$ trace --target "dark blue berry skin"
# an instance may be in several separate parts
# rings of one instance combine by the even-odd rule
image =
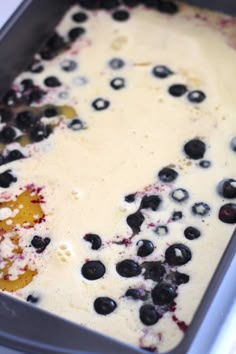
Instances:
[[[218,214],[220,221],[221,221],[228,224],[235,224],[236,222],[236,204],[232,203],[227,203],[229,204],[225,204],[220,208],[219,212],[219,216]]]
[[[202,102],[206,99],[206,96],[204,92],[197,90],[193,90],[195,91],[190,91],[187,96],[188,100],[192,103],[196,103],[198,104]]]
[[[46,126],[41,123],[40,123],[36,125],[35,125],[31,131],[30,133],[30,137],[33,142],[39,142],[49,137],[49,136],[52,132],[51,128],[48,126]]]
[[[232,179],[226,179],[222,181],[221,181],[218,186],[217,188],[219,195],[225,198],[230,199],[236,198],[236,180]]]
[[[88,17],[86,13],[84,12],[78,12],[74,14],[73,13],[72,18],[73,20],[78,23],[82,23],[87,21]]]
[[[107,10],[111,10],[117,8],[119,6],[120,2],[119,0],[101,0],[100,5],[101,8]]]
[[[22,154],[22,152],[20,151],[15,149],[15,150],[10,151],[7,156],[5,162],[10,162],[24,158],[26,157]]]
[[[44,71],[44,67],[42,63],[40,62],[34,62],[36,63],[32,63],[28,69],[28,71],[30,71],[32,73],[36,74],[40,73]]]
[[[150,279],[156,282],[158,282],[162,279],[166,272],[164,267],[161,261],[152,261],[150,262],[145,262],[141,264],[141,268],[145,269],[145,271],[143,274],[144,279]]]
[[[190,279],[189,275],[182,273],[178,272],[174,272],[173,274],[174,276],[174,278],[176,285],[179,285],[177,286],[188,283]]]
[[[76,28],[72,28],[69,32],[68,35],[69,39],[73,42],[74,41],[80,37],[85,34],[85,29],[82,27],[74,27]]]
[[[173,15],[177,13],[178,11],[178,7],[175,3],[171,1],[166,1],[161,0],[157,1],[157,10],[161,12],[169,15]]]
[[[112,14],[112,18],[117,21],[122,22],[127,21],[129,19],[130,15],[128,11],[124,10],[118,10],[116,11]]]
[[[171,304],[176,296],[177,296],[176,291],[174,287],[168,283],[161,283],[157,285],[156,285],[152,291],[151,293],[153,302],[156,305],[167,305]]]
[[[38,302],[39,300],[39,298],[34,296],[30,294],[30,296],[29,294],[26,300],[26,301],[34,304]]]
[[[15,90],[11,89],[10,90],[6,92],[2,99],[2,102],[9,107],[14,107],[18,106],[21,102],[21,98],[19,98]]]
[[[192,159],[197,160],[203,158],[206,151],[206,147],[205,143],[198,139],[193,139],[189,141],[184,145],[184,151],[189,158]]]
[[[4,144],[8,144],[14,142],[14,141],[16,138],[16,133],[15,129],[11,127],[6,126],[1,130],[0,135],[0,141]]]
[[[138,211],[133,214],[129,215],[126,220],[127,223],[132,230],[134,235],[140,232],[140,230],[141,226],[144,221],[144,217],[142,213],[139,211]]]
[[[155,195],[148,195],[150,196],[145,195],[142,199],[140,207],[140,209],[151,209],[153,211],[157,211],[161,202],[161,200],[159,196]]]
[[[129,203],[131,203],[135,201],[135,198],[136,194],[134,193],[135,194],[130,194],[126,196],[125,197],[125,201]]]
[[[171,86],[170,86],[168,90],[169,94],[175,97],[180,97],[184,95],[187,91],[188,90],[186,86],[182,84],[175,84]]]
[[[162,236],[167,234],[168,232],[168,227],[164,225],[158,225],[155,229],[154,231],[157,235]]]
[[[56,107],[49,107],[45,109],[44,111],[44,115],[47,119],[48,118],[54,117],[58,115],[58,111]]]
[[[114,58],[110,60],[108,64],[111,69],[116,70],[120,69],[125,66],[125,64],[123,60],[119,58]]]
[[[200,203],[196,203],[192,206],[192,210],[193,214],[201,216],[206,216],[210,213],[210,209],[209,205],[203,202],[198,202]]]
[[[38,235],[34,236],[32,240],[31,241],[31,245],[35,248],[37,253],[39,254],[43,252],[49,244],[51,242],[50,238],[46,237],[47,238],[43,238],[40,236],[36,236]]]
[[[167,167],[164,168],[159,171],[158,176],[161,181],[165,183],[170,183],[174,181],[178,176],[178,174],[174,169]]]
[[[100,1],[88,0],[79,0],[79,5],[83,8],[90,10],[95,10],[100,8]]]
[[[83,266],[81,270],[81,272],[84,278],[85,278],[92,281],[102,278],[105,273],[106,269],[102,262],[98,261],[87,261]]]
[[[18,114],[16,118],[16,125],[19,129],[24,130],[30,128],[31,128],[35,125],[38,120],[38,117],[31,111],[23,111],[19,113]]]
[[[153,253],[154,249],[154,246],[152,242],[148,240],[141,240],[137,242],[138,249],[137,254],[140,257],[145,257]]]
[[[5,108],[0,108],[0,123],[6,123],[10,122],[13,118],[14,117],[14,113],[9,109]]]
[[[156,77],[160,79],[164,79],[168,77],[174,73],[167,67],[163,65],[158,65],[154,67],[152,71],[152,74]]]
[[[116,302],[112,299],[108,297],[98,297],[94,302],[94,308],[97,313],[104,316],[108,315],[113,312],[116,308],[117,306]]]
[[[175,190],[171,193],[171,197],[176,201],[180,203],[185,201],[189,198],[189,194],[186,190],[182,188],[179,188]],[[178,195],[179,193],[180,195],[180,196]]]
[[[16,177],[12,175],[11,170],[7,170],[2,173],[0,173],[0,187],[2,188],[6,188],[10,187],[11,184],[17,181],[17,178]]]
[[[23,88],[23,91],[27,91],[33,88],[34,87],[34,83],[32,79],[25,79],[20,82],[22,83],[20,83]]]
[[[147,300],[148,296],[148,292],[144,291],[146,290],[140,289],[135,289],[131,288],[127,290],[125,294],[125,297],[132,298],[134,300],[143,300],[141,301]]]
[[[175,211],[172,213],[171,220],[173,221],[177,221],[181,219],[182,219],[183,215],[181,211]]]
[[[68,124],[68,128],[69,128],[74,131],[78,131],[82,129],[84,129],[84,125],[82,121],[80,119],[76,118],[74,119]]]
[[[230,142],[230,147],[233,152],[236,152],[236,136],[232,138]]]
[[[133,260],[127,259],[118,263],[116,266],[117,273],[121,276],[127,278],[135,277],[141,274],[141,268],[138,263],[134,262]]]
[[[92,104],[93,108],[97,111],[101,111],[106,109],[110,106],[110,102],[107,100],[102,98],[98,98],[92,102]]]
[[[78,66],[76,62],[73,60],[68,60],[70,59],[66,60],[65,60],[60,63],[60,66],[63,71],[67,72],[71,72],[75,70],[76,70],[77,66]]]
[[[140,309],[139,313],[141,322],[145,325],[147,326],[151,326],[157,323],[160,318],[160,316],[157,312],[154,306],[150,304],[144,304]]]
[[[129,7],[133,7],[137,6],[142,3],[142,0],[123,0],[124,5],[128,6]]]
[[[44,81],[44,84],[48,87],[53,88],[61,86],[61,83],[57,77],[53,76],[51,76],[47,77]]]
[[[197,228],[190,226],[188,227],[184,230],[184,235],[187,239],[192,240],[199,238],[201,235],[201,233]]]
[[[168,264],[172,266],[180,266],[185,264],[191,260],[192,256],[192,254],[190,250],[186,245],[180,244],[174,244],[170,246],[169,246],[166,251],[165,254],[165,259]]]
[[[119,90],[125,87],[125,80],[122,78],[115,78],[111,80],[110,85],[114,90]]]
[[[84,240],[91,243],[91,249],[96,250],[97,250],[102,247],[102,242],[100,236],[96,235],[98,234],[93,234],[89,233],[84,236]]]
[[[199,166],[205,169],[209,168],[211,166],[211,162],[208,160],[203,160],[199,162]]]

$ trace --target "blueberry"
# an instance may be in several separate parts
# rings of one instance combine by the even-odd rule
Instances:
[[[171,95],[175,97],[179,97],[184,95],[187,91],[188,90],[186,86],[182,84],[175,84],[171,86],[170,86],[168,90],[170,94]]]
[[[230,224],[235,224],[236,222],[236,204],[232,203],[227,203],[229,204],[225,204],[220,208],[219,213],[219,218],[222,222]]]
[[[176,201],[181,203],[182,202],[186,201],[189,198],[189,194],[185,189],[179,188],[177,189],[176,189],[171,193],[171,197]]]
[[[86,13],[84,12],[78,12],[74,14],[73,13],[72,18],[73,20],[78,23],[82,23],[87,21],[88,17]]]
[[[162,79],[164,79],[168,77],[174,73],[167,67],[163,65],[158,65],[153,68],[152,73],[155,77]]]
[[[116,268],[118,274],[123,277],[128,278],[134,277],[138,276],[141,272],[141,269],[138,263],[134,262],[133,260],[127,259],[117,263]]]
[[[2,99],[2,102],[8,106],[10,107],[14,107],[20,104],[21,102],[20,98],[21,95],[14,90],[12,89],[10,89],[10,90],[6,92]]]
[[[159,196],[155,195],[148,195],[150,196],[145,195],[142,199],[140,207],[140,209],[147,209],[149,208],[153,211],[157,211],[161,202],[161,200]]]
[[[142,0],[123,0],[124,5],[125,5],[129,7],[134,7],[142,3]]]
[[[152,242],[148,240],[140,240],[137,242],[138,250],[137,255],[141,257],[145,257],[151,254],[154,250],[154,246]]]
[[[175,272],[174,275],[176,285],[179,285],[188,283],[190,278],[189,275],[183,273],[177,272]]]
[[[17,178],[12,175],[11,170],[7,170],[2,173],[0,173],[0,187],[2,188],[6,188],[10,187],[11,184],[17,181]]]
[[[15,129],[11,127],[6,126],[1,130],[0,135],[0,141],[4,144],[8,144],[13,142],[16,138],[16,133]]]
[[[49,107],[44,110],[44,115],[47,119],[48,118],[54,117],[58,115],[58,111],[57,108],[52,106],[53,107]]]
[[[37,61],[33,63],[32,63],[28,70],[33,73],[38,74],[36,73],[40,73],[44,71],[44,67],[42,63]]]
[[[200,103],[205,100],[206,96],[204,93],[204,92],[197,90],[193,90],[195,91],[190,91],[187,96],[188,100],[193,103]]]
[[[100,5],[100,1],[88,0],[80,0],[78,1],[80,6],[86,9],[90,10],[94,10],[98,9]]]
[[[165,254],[165,258],[167,263],[172,266],[180,266],[185,264],[191,260],[192,256],[191,250],[186,246],[182,244],[174,244],[170,246],[169,246],[166,251]]]
[[[141,307],[139,312],[140,318],[141,321],[144,325],[149,326],[156,324],[160,318],[160,316],[157,312],[154,306],[150,304],[146,304]]]
[[[129,203],[131,203],[135,201],[135,199],[136,193],[132,194],[130,194],[126,196],[125,197],[125,201]]]
[[[98,98],[92,102],[92,104],[93,108],[97,111],[105,110],[106,109],[110,106],[110,102],[107,100],[102,98]]]
[[[163,168],[162,168],[158,174],[159,179],[163,182],[166,183],[170,183],[174,181],[178,176],[178,174],[174,169],[167,167]]]
[[[32,79],[25,79],[20,82],[22,83],[20,83],[23,88],[23,91],[27,91],[33,88],[34,87],[34,83]]]
[[[18,114],[16,118],[16,126],[20,129],[25,129],[32,128],[35,124],[37,122],[38,118],[32,111],[23,111],[19,113]]]
[[[6,162],[10,162],[24,158],[26,157],[22,154],[22,152],[20,151],[15,149],[15,150],[10,151],[7,156],[6,158]]]
[[[128,20],[130,16],[129,12],[125,10],[119,10],[115,11],[112,15],[112,18],[117,21],[122,22]]]
[[[82,129],[84,129],[84,127],[83,123],[80,119],[76,118],[72,120],[68,125],[69,128],[74,131],[78,131]]]
[[[5,164],[5,160],[4,156],[0,154],[0,166],[4,164]]]
[[[150,279],[156,282],[158,282],[162,279],[165,274],[165,268],[162,263],[161,261],[153,261],[151,262],[145,262],[141,264],[141,268],[144,268],[145,270],[144,274],[143,272],[144,279]]]
[[[232,198],[236,198],[236,180],[232,179],[225,179],[218,184],[218,188],[217,188],[219,195],[225,198],[232,199]]]
[[[84,240],[91,243],[91,249],[96,250],[97,250],[102,246],[102,242],[100,236],[99,236],[96,234],[89,233],[84,236]]]
[[[43,97],[43,96],[47,93],[39,88],[35,87],[30,93],[28,97],[28,103],[30,104],[34,102],[36,102],[37,103],[41,101]]]
[[[41,123],[35,125],[31,131],[30,133],[30,137],[33,142],[39,142],[45,139],[50,135],[52,131],[50,127],[48,126],[46,126]]]
[[[189,158],[195,160],[203,158],[206,151],[206,147],[205,143],[198,139],[193,139],[189,141],[184,145],[184,151]]]
[[[52,88],[61,86],[61,82],[59,81],[57,77],[53,76],[51,76],[47,77],[44,81],[44,83],[47,87],[51,87]]]
[[[144,5],[149,8],[156,8],[158,0],[143,0]]]
[[[211,166],[211,162],[208,160],[202,160],[199,162],[199,166],[203,168],[209,168]]]
[[[6,123],[12,120],[14,116],[14,114],[10,109],[4,108],[0,108],[0,123]]]
[[[68,36],[71,41],[75,41],[76,39],[80,37],[84,34],[85,34],[85,29],[82,27],[77,27],[73,28],[69,31]]]
[[[201,235],[201,233],[197,228],[190,226],[188,227],[184,230],[184,235],[187,239],[192,240],[199,238]]]
[[[29,294],[26,300],[28,302],[33,303],[37,303],[39,300],[39,298],[34,296],[30,294],[30,296]]]
[[[87,261],[82,267],[81,272],[84,278],[88,279],[86,280],[91,280],[91,281],[99,279],[105,274],[106,269],[102,262],[98,261]]]
[[[178,7],[175,3],[171,1],[167,1],[159,0],[157,3],[157,10],[163,13],[165,13],[171,15],[176,14],[178,11]]]
[[[57,52],[64,48],[65,44],[65,41],[63,37],[56,32],[48,39],[48,41],[46,43],[46,47],[50,48],[52,51],[56,51]]]
[[[159,225],[155,228],[154,232],[158,235],[161,236],[165,236],[168,232],[168,227],[164,225]]]
[[[46,248],[49,244],[51,240],[49,239],[51,238],[45,237],[47,238],[43,238],[40,236],[36,236],[38,235],[34,236],[32,240],[31,241],[31,245],[35,248],[37,253],[42,253]]]
[[[115,79],[111,80],[110,85],[113,89],[118,90],[119,90],[125,87],[125,80],[122,78],[113,78]]]
[[[181,219],[182,219],[183,215],[181,211],[175,211],[172,213],[171,220],[173,221],[177,221]]]
[[[123,60],[118,58],[114,58],[110,60],[108,64],[111,69],[115,70],[122,69],[120,68],[124,67],[125,64]]]
[[[146,290],[140,289],[135,289],[131,288],[127,290],[125,294],[125,297],[129,297],[133,299],[134,300],[143,300],[141,301],[147,300],[148,296],[148,292],[144,291]]]
[[[132,230],[134,234],[136,234],[140,232],[140,228],[143,222],[144,222],[144,218],[143,214],[139,211],[138,211],[133,214],[131,214],[127,217],[126,221],[129,226]]]
[[[60,64],[61,69],[66,72],[71,72],[75,70],[76,70],[77,66],[77,64],[74,60],[68,59],[64,59],[66,60],[63,60]]]
[[[117,305],[115,301],[108,297],[98,297],[94,302],[94,308],[97,313],[101,315],[105,315],[105,316],[111,313],[116,309]]]
[[[236,152],[236,136],[232,138],[230,142],[230,147],[232,150],[232,151]]]
[[[101,0],[101,4],[100,5],[102,9],[111,10],[117,8],[119,6],[120,2],[119,0]]]
[[[197,202],[199,203],[195,203],[192,207],[192,210],[193,214],[201,216],[207,216],[209,214],[210,210],[210,209],[209,205],[203,202]]]
[[[157,285],[156,285],[152,291],[151,294],[153,301],[155,305],[168,305],[172,303],[174,299],[177,295],[175,289],[171,284],[167,283],[161,283]]]

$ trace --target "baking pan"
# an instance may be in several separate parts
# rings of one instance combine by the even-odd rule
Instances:
[[[0,292],[0,354],[18,354],[22,353],[45,354],[119,354],[131,354],[146,353],[142,350],[126,344],[61,318]],[[24,0],[17,10],[0,31],[0,94],[4,94],[15,77],[28,66],[33,55],[44,43],[60,20],[66,10],[71,4],[73,0]],[[209,353],[214,341],[236,297],[236,283],[234,278],[236,266],[236,232],[235,230],[202,300],[184,337],[177,347],[165,354],[205,353]],[[217,0],[213,1],[199,0],[189,0],[188,2],[194,5],[203,6],[236,15],[236,0]]]

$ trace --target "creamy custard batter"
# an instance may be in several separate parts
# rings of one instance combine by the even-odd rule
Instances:
[[[4,97],[0,111],[2,151],[0,173],[1,197],[0,222],[0,289],[54,313],[93,329],[150,351],[161,352],[171,349],[180,341],[189,324],[228,242],[233,232],[236,221],[236,193],[235,168],[236,148],[235,101],[236,54],[234,47],[236,40],[235,22],[233,18],[180,4],[176,7],[172,4],[158,10],[141,5],[131,8],[123,6],[119,9],[90,11],[73,6],[59,25],[58,32],[46,45],[29,69],[17,78],[11,91]]]

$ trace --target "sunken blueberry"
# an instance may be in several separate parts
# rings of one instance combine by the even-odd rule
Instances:
[[[101,0],[101,4],[100,5],[102,9],[111,10],[117,8],[119,6],[120,2],[119,0]]]
[[[171,220],[173,221],[177,221],[181,219],[182,219],[183,215],[184,214],[180,211],[175,211],[172,213]]]
[[[184,235],[187,239],[192,240],[199,238],[201,235],[201,233],[197,228],[190,226],[188,227],[184,230]]]
[[[225,198],[232,199],[232,198],[236,198],[236,180],[232,179],[226,179],[222,181],[221,181],[218,186],[218,193]]]
[[[55,31],[51,37],[50,37],[46,43],[46,47],[50,49],[52,51],[58,52],[60,50],[64,48],[65,44],[64,38],[56,32]]]
[[[126,221],[129,226],[132,230],[134,234],[136,234],[140,232],[140,228],[143,222],[144,222],[144,218],[143,214],[139,211],[138,211],[133,214],[131,214],[127,217]]]
[[[230,142],[230,147],[232,150],[232,151],[236,152],[236,137],[233,137]]]
[[[6,188],[10,187],[11,184],[17,181],[17,178],[12,175],[11,170],[8,170],[2,173],[0,173],[0,187],[2,188]]]
[[[7,144],[11,143],[15,140],[16,136],[16,132],[14,128],[6,126],[1,130],[0,135],[0,140],[3,144]]]
[[[110,314],[111,313],[115,310],[117,306],[116,302],[112,299],[108,297],[98,297],[94,302],[94,308],[97,313],[101,315],[105,315],[105,316]]]
[[[178,173],[173,169],[169,167],[164,167],[166,168],[162,168],[158,174],[159,179],[163,182],[166,183],[170,183],[174,181],[178,176]]]
[[[44,68],[44,67],[41,62],[35,61],[37,62],[32,63],[28,70],[31,72],[36,74],[39,73],[43,72]]]
[[[141,264],[141,268],[146,270],[145,271],[143,274],[144,278],[145,279],[150,279],[156,282],[158,282],[162,279],[165,274],[165,268],[162,263],[161,261],[153,261],[151,262],[145,262]]]
[[[84,12],[78,12],[74,14],[73,13],[72,18],[73,20],[78,23],[82,23],[87,21],[88,17],[86,13]]]
[[[98,261],[88,261],[83,265],[81,270],[83,277],[89,280],[93,281],[102,278],[105,273],[106,269],[102,262]]]
[[[78,131],[84,128],[83,122],[80,119],[76,118],[72,120],[68,125],[69,128],[74,131]]]
[[[186,201],[189,198],[189,194],[185,189],[179,188],[177,189],[176,189],[171,193],[171,197],[176,201],[181,203],[182,202]]]
[[[38,102],[42,100],[43,96],[47,93],[45,92],[39,88],[36,87],[32,89],[28,97],[28,103],[30,104],[34,102],[38,103]]]
[[[152,242],[148,240],[139,240],[137,243],[138,248],[137,255],[141,257],[145,257],[151,254],[154,250],[154,246]]]
[[[164,225],[159,225],[155,228],[154,232],[158,235],[161,236],[165,236],[168,232],[168,227]]]
[[[154,211],[157,211],[159,206],[161,202],[161,200],[159,196],[155,195],[148,195],[150,196],[145,195],[142,199],[140,207],[142,209],[147,209],[149,208]]]
[[[235,224],[236,222],[236,204],[232,203],[227,203],[229,204],[224,204],[220,209],[219,214],[219,218],[222,222],[230,224]]]
[[[37,303],[39,300],[39,298],[34,296],[30,294],[30,296],[29,294],[26,300],[28,302],[33,303]]]
[[[41,123],[35,125],[31,131],[30,133],[30,137],[33,142],[39,142],[45,139],[50,135],[52,131],[50,127],[48,126],[46,126]]]
[[[171,15],[176,14],[178,11],[178,7],[175,3],[171,1],[167,1],[159,0],[157,3],[157,10],[163,13],[165,13]]]
[[[169,265],[176,266],[180,266],[185,264],[191,260],[192,256],[191,250],[186,246],[182,244],[174,244],[170,246],[166,249],[165,256],[166,261]]]
[[[30,128],[34,126],[38,119],[36,115],[31,111],[23,111],[19,113],[18,114],[16,118],[16,126],[20,129],[25,129]]]
[[[211,162],[208,160],[203,160],[199,162],[199,166],[203,168],[209,168],[211,166]]]
[[[23,91],[27,91],[33,88],[34,86],[33,80],[31,79],[25,79],[20,82],[22,83],[20,83],[23,88]]]
[[[122,22],[128,20],[130,16],[129,12],[125,10],[119,10],[115,11],[112,15],[112,18],[117,21]]]
[[[203,202],[197,202],[199,203],[195,203],[192,207],[192,210],[193,214],[201,216],[207,216],[209,214],[210,210],[210,209],[209,205]]]
[[[84,236],[84,240],[91,243],[91,249],[96,250],[97,250],[102,246],[102,242],[100,236],[99,236],[96,234],[89,233]]]
[[[45,109],[44,111],[44,115],[47,119],[48,118],[54,117],[58,115],[58,111],[56,107],[49,107]]]
[[[148,296],[148,293],[143,289],[137,289],[131,288],[127,290],[125,294],[125,297],[129,297],[133,299],[134,300],[147,300]]]
[[[42,253],[46,248],[49,244],[51,240],[49,239],[51,238],[45,237],[47,238],[43,238],[40,236],[36,236],[38,235],[34,236],[32,240],[31,241],[31,245],[35,248],[37,253]]]
[[[205,100],[206,96],[204,93],[204,92],[197,90],[193,90],[195,91],[190,91],[187,96],[188,100],[193,103],[200,103]]]
[[[44,81],[44,84],[48,87],[54,88],[55,87],[61,86],[61,83],[57,77],[53,76],[51,76],[47,77]]]
[[[14,116],[14,113],[9,109],[5,108],[1,108],[0,111],[0,123],[6,123],[12,120]]]
[[[144,5],[149,8],[156,8],[158,0],[143,0]]]
[[[85,29],[82,27],[76,27],[74,28],[73,28],[69,31],[68,36],[71,41],[75,41],[76,39],[80,37],[85,33]]]
[[[66,72],[70,72],[74,71],[77,67],[77,63],[73,60],[69,59],[64,59],[66,60],[63,60],[60,64],[61,69]]]
[[[142,3],[142,0],[123,0],[124,5],[125,5],[129,7],[134,7]]]
[[[195,160],[203,158],[206,151],[206,147],[205,143],[198,139],[193,139],[189,141],[184,145],[184,151],[189,158]]]
[[[108,64],[111,69],[115,70],[122,69],[120,68],[124,67],[125,64],[123,60],[119,58],[114,58],[110,60]]]
[[[97,111],[105,110],[106,109],[110,106],[110,102],[107,100],[102,98],[98,98],[92,102],[92,104],[93,108]]]
[[[173,74],[173,72],[167,67],[163,65],[158,65],[154,67],[152,71],[153,75],[158,78],[163,79],[164,79]]]
[[[110,85],[113,89],[118,90],[119,90],[125,87],[125,80],[122,78],[113,78],[115,79],[111,80]]]
[[[160,316],[157,312],[154,306],[150,304],[146,304],[141,307],[139,312],[140,318],[141,321],[144,325],[149,326],[156,324],[160,318]]]
[[[185,284],[188,283],[190,278],[189,275],[183,273],[177,272],[175,272],[174,275],[175,281],[177,285]]]
[[[153,301],[155,305],[167,305],[172,303],[174,299],[177,295],[175,289],[171,284],[167,283],[161,283],[157,285],[156,285],[152,291],[151,294]]]
[[[21,102],[20,97],[21,99],[21,94],[16,92],[15,90],[11,89],[10,90],[6,92],[2,99],[2,102],[6,104],[6,105],[10,107],[14,107],[18,105]]]
[[[135,199],[136,193],[132,193],[134,194],[130,194],[126,196],[125,197],[125,201],[129,203],[131,203],[135,201]]]
[[[175,84],[171,86],[170,86],[168,90],[170,94],[171,95],[175,97],[180,97],[184,95],[187,91],[187,87],[185,85],[181,84]]]
[[[7,162],[10,162],[24,158],[26,157],[22,154],[22,152],[16,149],[11,151],[10,151],[7,156],[6,159]]]
[[[138,276],[141,272],[141,268],[138,263],[134,262],[133,260],[127,259],[117,263],[116,268],[118,274],[123,277],[128,278],[134,277]]]
[[[80,0],[78,1],[80,6],[89,10],[95,10],[99,8],[100,6],[100,1],[88,0]]]

